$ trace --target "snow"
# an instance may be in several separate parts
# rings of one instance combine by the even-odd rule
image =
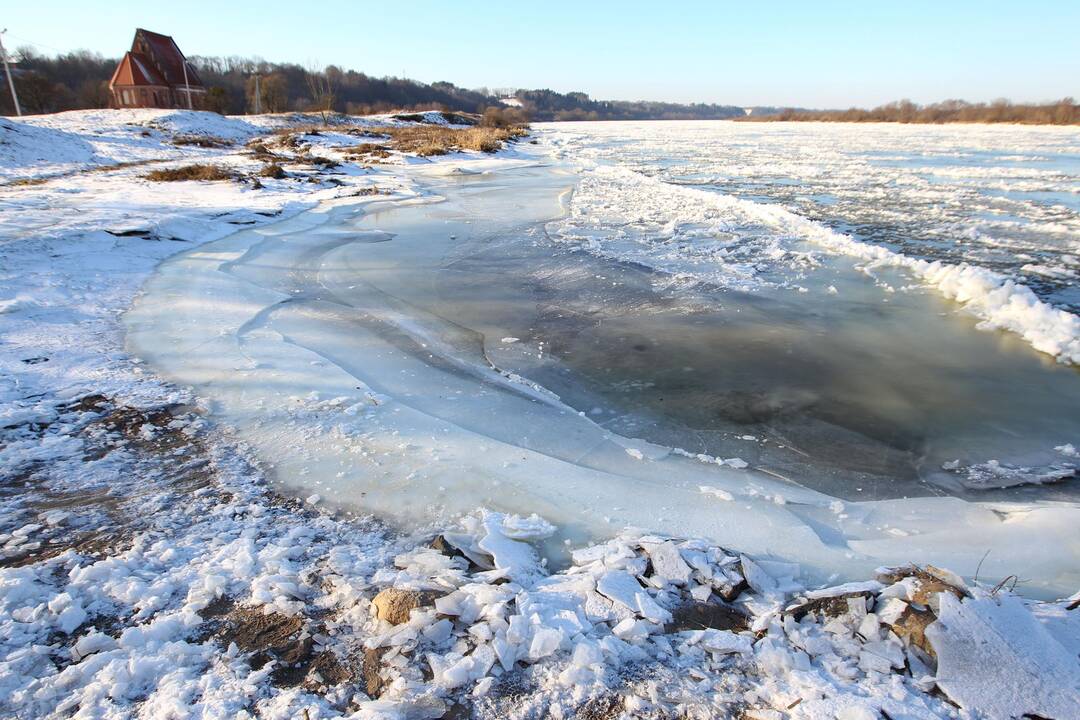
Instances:
[[[25,488],[0,498],[5,566],[0,571],[0,710],[11,717],[437,718],[468,697],[482,718],[572,717],[593,701],[615,694],[628,715],[750,716],[818,718],[955,717],[956,709],[927,691],[935,684],[971,713],[1067,715],[1076,704],[1078,619],[1059,602],[1035,603],[1004,591],[962,600],[940,595],[940,624],[929,632],[941,662],[935,674],[920,674],[911,648],[884,626],[899,614],[907,586],[868,581],[822,589],[803,588],[813,574],[787,561],[796,553],[852,574],[881,559],[926,557],[949,543],[984,548],[991,528],[1004,524],[1001,560],[1064,586],[1069,558],[1032,559],[1029,548],[1077,526],[1070,507],[991,507],[957,501],[848,503],[834,513],[833,499],[784,485],[785,506],[773,502],[779,490],[731,461],[707,462],[623,438],[607,440],[604,470],[558,476],[569,464],[539,461],[521,474],[539,489],[510,511],[472,506],[455,516],[424,513],[437,485],[422,486],[411,525],[393,531],[378,521],[339,510],[335,489],[313,484],[293,503],[266,486],[275,444],[283,457],[320,450],[307,434],[282,432],[263,448],[245,444],[242,427],[225,427],[219,399],[259,370],[295,373],[258,412],[303,420],[283,429],[326,428],[327,445],[362,453],[355,431],[375,433],[383,415],[409,413],[405,398],[359,382],[323,355],[293,352],[281,338],[252,321],[270,304],[296,305],[287,285],[257,286],[258,276],[223,273],[222,264],[242,265],[252,235],[286,241],[327,232],[329,209],[427,200],[410,166],[342,170],[341,183],[270,181],[260,191],[238,183],[154,185],[131,166],[86,175],[80,169],[135,159],[174,162],[195,155],[237,168],[256,166],[236,148],[180,149],[164,141],[173,133],[252,138],[279,120],[118,111],[77,113],[27,121],[39,135],[0,160],[8,178],[68,174],[45,184],[0,188],[3,312],[0,316],[0,470]],[[132,304],[160,261],[183,250],[195,265],[172,296],[141,296],[177,313],[203,313],[192,346],[226,368],[212,394],[168,383],[128,352],[119,313]],[[367,698],[362,681],[279,683],[277,659],[254,669],[237,642],[219,638],[213,607],[227,598],[242,609],[300,620],[315,646],[352,668],[366,649],[382,649],[383,696]],[[724,519],[696,538],[684,526],[662,535],[616,526],[560,556],[550,551],[563,530],[551,521],[584,496],[558,497],[566,481],[581,481],[599,508],[628,503],[626,484],[586,485],[625,472],[647,491],[643,473],[667,472],[688,502]],[[745,578],[752,588],[731,600],[755,630],[672,629],[679,605],[724,596]],[[370,599],[385,586],[447,593],[397,627],[375,617]],[[430,422],[419,432],[368,436],[389,468],[389,451],[431,466],[428,441],[450,425]],[[870,595],[836,618],[786,616],[781,609],[794,597],[827,597],[857,591]],[[521,457],[522,448],[475,432],[466,447],[491,468]],[[540,419],[568,418],[555,400],[491,373],[484,380],[517,390]],[[796,512],[843,533],[842,549],[830,549]],[[131,432],[104,428],[124,407],[147,415]],[[919,532],[914,542],[875,532],[883,517]],[[665,486],[644,501],[643,519],[670,503]],[[464,558],[425,547],[437,530]],[[586,446],[602,436],[590,420],[579,419]],[[448,163],[497,165],[514,159],[448,158]],[[127,156],[120,148],[134,120],[153,134],[134,133]],[[391,191],[375,199],[351,194],[370,186]],[[196,303],[190,292],[229,290]],[[91,392],[110,398],[105,406],[88,405]],[[13,562],[33,544],[31,562]],[[413,329],[433,346],[440,336]],[[282,257],[263,247],[262,263]],[[636,447],[650,463],[627,456]]]
[[[987,595],[962,601],[948,593],[941,596],[939,622],[926,630],[938,656],[937,685],[960,707],[991,720],[1004,720],[1027,714],[1056,718],[1071,716],[1080,705],[1080,664],[1075,653],[1068,651],[1016,598]]]

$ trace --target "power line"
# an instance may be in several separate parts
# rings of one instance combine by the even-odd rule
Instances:
[[[31,45],[48,49],[60,53],[66,52],[67,51],[42,43],[38,42],[9,33],[9,37]]]
[[[2,60],[17,116],[21,117],[22,114],[11,72],[7,59],[7,55],[2,42],[2,35],[7,32],[6,28],[0,32],[0,58]]]

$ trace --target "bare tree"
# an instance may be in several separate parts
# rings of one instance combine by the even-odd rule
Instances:
[[[329,117],[333,110],[336,85],[330,72],[309,68],[306,74],[306,81],[312,100],[311,110],[320,112],[324,125],[328,123]]]

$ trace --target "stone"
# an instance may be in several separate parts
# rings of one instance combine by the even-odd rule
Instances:
[[[409,590],[394,588],[386,588],[378,593],[372,600],[376,615],[380,620],[384,620],[394,625],[401,624],[408,621],[412,610],[433,605],[436,599],[444,594],[432,591]]]
[[[931,611],[919,611],[909,605],[896,622],[890,625],[893,632],[906,644],[915,646],[932,658],[936,657],[934,650],[926,635],[926,628],[936,620],[936,616]]]

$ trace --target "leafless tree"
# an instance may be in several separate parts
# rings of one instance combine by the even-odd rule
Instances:
[[[306,81],[312,100],[311,110],[319,112],[324,124],[328,123],[329,117],[333,110],[336,86],[334,80],[333,73],[326,70],[318,70],[314,68],[309,68],[306,74]]]

